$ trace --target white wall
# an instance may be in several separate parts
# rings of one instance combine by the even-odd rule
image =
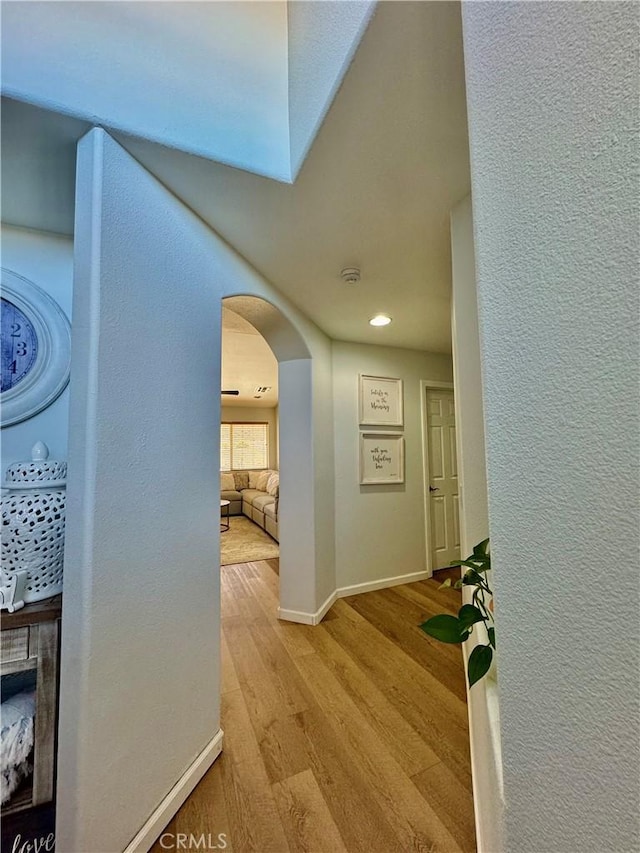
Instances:
[[[2,244],[2,266],[30,280],[54,298],[70,320],[71,318],[73,279],[73,241],[69,238],[3,225],[0,237]],[[68,386],[59,397],[47,408],[30,419],[2,429],[2,479],[8,465],[31,457],[31,448],[36,441],[43,440],[50,449],[50,458],[67,459],[68,412],[69,394]]]
[[[483,401],[471,198],[467,197],[453,209],[451,216],[452,276],[452,332],[454,381],[456,408],[457,457],[460,494],[460,539],[462,557],[469,555],[474,545],[489,536]],[[496,680],[492,676],[479,682],[467,693],[468,701],[477,844],[479,853],[498,853],[504,848],[501,754]],[[472,644],[479,635],[477,630],[464,650],[470,654]]]
[[[287,4],[288,26],[289,112],[291,163],[291,175],[294,179],[302,164],[358,46],[376,5],[375,0],[341,0],[337,2],[305,2],[294,0]]]
[[[463,6],[484,393],[492,556],[498,581],[497,614],[507,849],[516,853],[618,853],[638,848],[638,651],[640,644],[638,613],[638,195],[637,4],[615,3],[470,3]]]
[[[280,436],[279,547],[280,551],[280,616],[299,622],[305,618],[299,614],[314,614],[323,602],[316,597],[316,538],[320,534],[315,504],[313,437],[314,432],[313,413],[313,367],[310,359],[297,359],[279,362],[280,412],[279,426]]]
[[[335,457],[332,343],[325,338],[316,345],[313,365],[313,449],[314,471],[314,501],[316,530],[315,549],[316,578],[315,599],[319,608],[335,591],[337,584],[335,542],[337,531],[334,526],[336,505],[334,463]],[[283,431],[282,448],[284,440]]]
[[[210,439],[220,422],[220,293],[211,270],[217,246],[211,231],[101,130],[94,130],[80,141],[77,184],[73,347],[70,411],[68,503],[64,586],[57,795],[57,848],[62,853],[122,851],[162,799],[219,730],[219,574],[217,570],[219,461],[218,444]]]
[[[231,406],[221,406],[221,422],[224,423],[234,422],[269,423],[269,468],[278,469],[278,436],[277,409],[264,407],[260,408]]]
[[[335,452],[336,583],[338,588],[426,570],[425,516],[420,380],[452,381],[452,365],[450,356],[379,346],[371,346],[333,341],[334,432]],[[402,378],[404,383],[405,484],[360,486],[359,479],[358,375],[364,374]]]
[[[287,181],[290,175],[288,119],[287,6],[285,2],[117,3],[70,4],[63,2],[9,4],[2,9],[2,92],[14,97],[160,143]]]

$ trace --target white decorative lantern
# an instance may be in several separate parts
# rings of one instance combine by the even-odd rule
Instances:
[[[41,442],[37,442],[32,449],[32,460],[11,465],[7,469],[2,498],[2,560],[1,583],[3,588],[16,589],[16,578],[26,571],[26,581],[22,598],[25,603],[40,601],[62,592],[66,498],[66,462],[48,459],[49,449]],[[19,609],[21,602],[11,600],[11,609]],[[6,599],[3,606],[8,606]]]

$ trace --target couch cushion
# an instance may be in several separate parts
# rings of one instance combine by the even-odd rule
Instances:
[[[274,496],[267,495],[263,493],[259,496],[257,496],[253,499],[252,504],[253,507],[263,512],[265,511],[265,507],[276,502]]]
[[[278,525],[277,521],[275,521],[267,515],[265,513],[265,526],[264,528],[277,542],[279,538]]]
[[[234,471],[233,476],[235,483],[235,489],[239,491],[249,488],[249,471]]]
[[[221,472],[220,477],[220,487],[222,491],[236,490],[236,486],[234,478],[232,472]]]
[[[277,520],[276,507],[275,499],[272,504],[266,504],[264,507],[264,515],[274,520]]]
[[[238,501],[242,499],[241,493],[234,489],[227,490],[221,490],[220,496],[221,500]]]
[[[249,488],[242,491],[242,496],[243,502],[251,506],[253,503],[254,499],[265,495],[265,493],[261,491]]]
[[[278,495],[279,489],[279,472],[272,472],[269,477],[267,483],[266,491],[271,495],[275,497]]]
[[[253,490],[257,489],[257,485],[258,477],[264,472],[260,471],[248,471],[248,488]]]
[[[269,470],[265,470],[260,473],[256,480],[256,489],[266,492],[269,479],[273,472]]]

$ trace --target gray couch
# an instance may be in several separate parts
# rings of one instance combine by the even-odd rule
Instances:
[[[221,500],[230,500],[229,515],[238,515],[243,514],[257,524],[278,542],[278,517],[279,495],[278,472],[270,470],[266,472],[246,471],[235,471],[221,475]],[[269,490],[256,488],[252,488],[262,473],[262,480],[268,479]],[[231,484],[230,478],[233,478],[234,489],[228,488]]]

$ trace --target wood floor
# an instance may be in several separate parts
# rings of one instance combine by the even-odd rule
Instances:
[[[227,850],[236,853],[343,853],[349,851],[368,853],[475,851],[475,842],[464,677],[460,648],[432,641],[416,627],[425,617],[460,607],[460,592],[437,589],[444,577],[338,600],[318,627],[279,622],[276,618],[278,590],[277,560],[223,567],[222,571],[222,724],[225,750],[164,832],[207,836],[212,848],[221,832],[226,836]],[[151,853],[175,849],[166,834]]]

